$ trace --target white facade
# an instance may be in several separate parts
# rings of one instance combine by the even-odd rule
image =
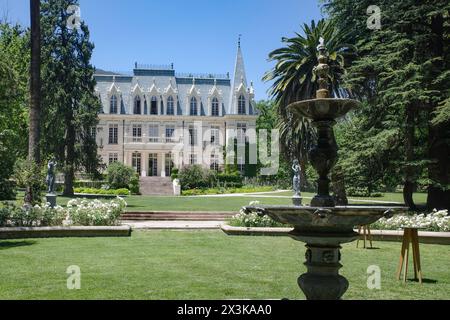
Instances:
[[[162,68],[140,67],[136,65],[132,75],[108,74],[96,74],[97,85],[96,90],[101,100],[103,108],[96,134],[99,153],[106,165],[118,161],[133,167],[142,176],[169,176],[172,168],[193,164],[201,164],[217,170],[223,166],[223,152],[227,137],[245,135],[246,130],[255,130],[257,114],[255,108],[253,86],[247,86],[241,48],[239,47],[237,56],[233,84],[228,76],[205,76],[177,75],[172,67]]]

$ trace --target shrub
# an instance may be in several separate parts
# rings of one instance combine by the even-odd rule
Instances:
[[[129,190],[125,188],[119,189],[104,189],[84,188],[75,188],[74,191],[75,193],[82,194],[103,195],[108,195],[125,196],[130,194]]]
[[[239,214],[235,215],[228,221],[229,225],[239,227],[248,227],[246,228],[255,227],[290,227],[289,225],[283,224],[275,221],[267,216],[260,216],[255,213],[251,213],[247,214],[242,208]],[[255,205],[259,204],[258,200],[250,203],[250,205]]]
[[[417,227],[422,228],[427,231],[431,231],[450,232],[450,217],[447,210],[435,211],[427,215],[423,214],[417,215],[396,215],[389,219],[383,218],[378,221],[371,226],[372,229],[391,230],[399,230],[403,227]]]
[[[368,192],[370,191],[366,188],[348,187],[346,191],[348,196],[357,197],[382,197],[383,195],[382,193],[376,192]]]
[[[123,164],[118,162],[109,165],[106,172],[108,185],[113,189],[130,188],[130,184],[136,175],[136,173],[134,169]]]
[[[179,171],[179,169],[177,168],[173,168],[175,169],[172,169],[171,175],[171,179],[173,180],[178,179]]]
[[[5,203],[3,208],[0,208],[0,226],[4,227],[7,226],[21,227],[52,226],[60,226],[66,218],[67,214],[64,208],[59,206],[52,208],[47,204],[43,206],[36,205],[34,206],[25,206],[21,207],[11,204]]]
[[[232,172],[234,173],[221,173],[217,175],[217,180],[220,186],[227,188],[228,187],[237,188],[241,188],[243,185],[243,179],[241,175],[237,172]]]
[[[214,172],[206,169],[199,165],[193,165],[184,168],[180,171],[178,177],[180,180],[182,190],[195,189],[202,189],[207,188],[211,186],[214,180]]]
[[[136,194],[136,195],[140,194],[139,183],[139,178],[138,174],[134,174],[134,176],[132,177],[128,186],[132,194]]]
[[[120,216],[123,212],[127,204],[122,198],[117,198],[109,202],[102,202],[98,200],[89,201],[85,199],[76,199],[69,201],[67,205],[68,220],[69,224],[87,226],[103,226],[118,225]]]

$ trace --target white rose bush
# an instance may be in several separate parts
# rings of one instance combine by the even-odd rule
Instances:
[[[252,212],[253,213],[246,213],[243,207],[238,214],[234,216],[228,221],[229,225],[239,227],[248,227],[246,228],[255,227],[290,227],[286,225],[279,223],[275,221],[271,218],[267,216],[260,216],[256,213]],[[258,201],[254,201],[249,204],[251,206],[256,206],[260,203]]]
[[[396,215],[389,219],[383,218],[378,221],[371,226],[372,229],[385,230],[400,230],[404,227],[415,227],[423,229],[425,231],[450,232],[450,217],[447,210],[439,210],[441,211],[434,210],[431,214],[407,215]]]
[[[450,232],[450,216],[447,210],[434,210],[431,214],[427,214],[395,215],[389,219],[383,218],[370,226],[374,230],[400,230],[404,227],[417,227],[424,231],[445,232]],[[229,226],[242,227],[289,227],[291,226],[279,223],[267,216],[262,217],[255,213],[246,213],[244,209],[241,209],[239,214],[232,217],[228,222]],[[259,205],[259,201],[252,201],[249,206],[255,206]]]
[[[110,202],[103,202],[99,200],[73,199],[69,201],[66,207],[57,206],[51,209],[49,202],[42,206],[36,205],[32,207],[28,206],[19,207],[11,204],[5,203],[0,210],[0,227],[35,227],[58,226],[111,226],[118,225],[120,216],[124,211],[127,205],[124,199],[118,197]]]

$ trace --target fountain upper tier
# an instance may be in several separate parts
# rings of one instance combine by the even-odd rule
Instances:
[[[302,101],[293,103],[288,106],[289,111],[299,116],[318,121],[334,120],[343,116],[353,109],[357,108],[360,104],[360,102],[356,100],[350,99],[322,98],[315,99]]]

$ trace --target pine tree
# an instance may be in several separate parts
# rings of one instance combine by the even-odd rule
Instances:
[[[67,9],[72,5],[78,5],[78,1],[68,0],[46,0],[42,2],[43,80],[43,103],[45,110],[43,117],[45,121],[43,129],[45,140],[42,145],[44,154],[48,157],[55,156],[64,174],[64,195],[73,195],[73,185],[75,172],[81,171],[91,174],[95,174],[99,165],[99,158],[97,154],[97,148],[92,130],[98,124],[99,100],[95,93],[94,69],[90,62],[94,46],[89,39],[89,31],[87,25],[81,20],[79,26],[71,29],[70,25],[72,17]]]
[[[414,209],[415,205],[412,196],[417,184],[428,185],[428,209],[449,208],[450,194],[448,189],[450,168],[449,131],[448,117],[446,118],[446,102],[449,98],[448,84],[450,79],[449,64],[449,1],[381,0],[377,4],[381,9],[382,26],[380,30],[370,30],[366,25],[367,18],[366,11],[373,2],[364,0],[324,0],[326,10],[338,27],[343,29],[352,28],[354,43],[358,49],[358,58],[348,70],[347,85],[364,101],[364,107],[357,113],[359,129],[362,134],[359,140],[374,141],[373,147],[368,142],[360,149],[350,146],[357,153],[359,160],[380,159],[375,165],[391,172],[400,165],[404,189],[404,198],[407,205]]]

